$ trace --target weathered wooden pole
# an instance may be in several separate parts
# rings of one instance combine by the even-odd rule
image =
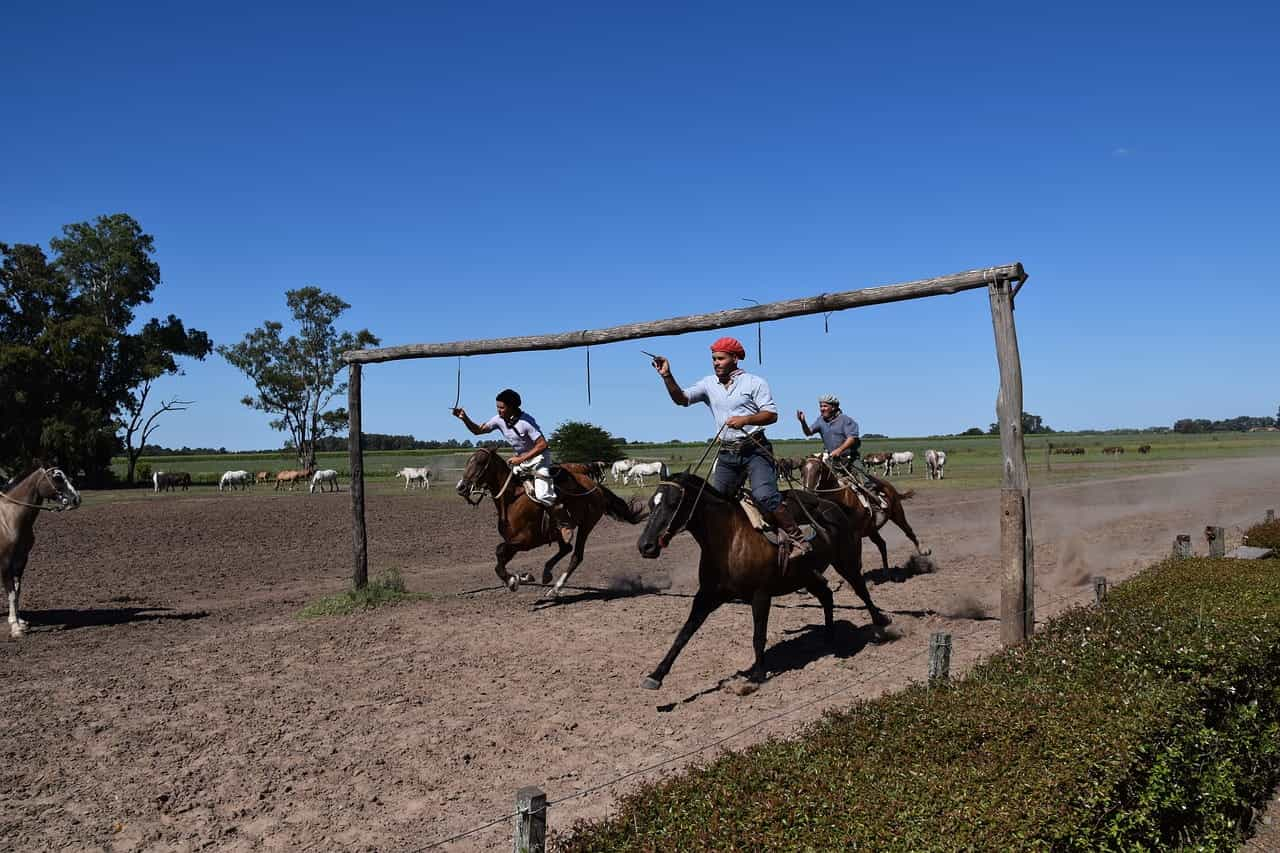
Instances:
[[[1175,538],[1172,555],[1174,559],[1183,559],[1190,558],[1192,554],[1191,538],[1190,534],[1178,534]]]
[[[357,589],[364,588],[368,581],[367,541],[365,515],[361,411],[361,364],[353,362],[349,366],[348,397],[349,431],[349,461],[353,518],[353,550],[354,560],[353,587]]]
[[[1207,526],[1205,531],[1210,557],[1221,557],[1225,556],[1225,532],[1223,527],[1215,526]]]
[[[1001,600],[1002,642],[1008,646],[1024,642],[1034,631],[1035,618],[1034,597],[1034,548],[1031,521],[1029,479],[1025,454],[1022,422],[1023,400],[1021,367],[1014,318],[1014,294],[1021,286],[1022,281],[1000,279],[991,281],[988,287],[1000,378],[1000,388],[996,405],[1001,439],[1002,472],[1001,495],[1001,558],[1003,578]]]
[[[949,669],[952,644],[952,638],[949,633],[941,632],[935,632],[930,635],[929,652],[928,679],[930,683],[947,681],[949,677]]]
[[[1108,590],[1108,582],[1105,576],[1093,576],[1093,583],[1095,594],[1095,600],[1097,604],[1101,604],[1106,597]]]
[[[518,790],[516,797],[516,811],[514,823],[513,853],[545,853],[545,846],[547,826],[547,799],[545,793],[535,786],[526,786]]]
[[[1275,521],[1275,510],[1273,509],[1266,510],[1265,521],[1267,523],[1271,523]]]

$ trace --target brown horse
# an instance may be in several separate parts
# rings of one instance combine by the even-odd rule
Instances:
[[[81,502],[80,496],[64,473],[59,468],[38,468],[0,495],[0,576],[8,598],[10,635],[16,638],[24,634],[29,624],[18,617],[21,581],[34,540],[34,524],[40,510],[60,511],[77,508]],[[51,501],[53,506],[44,506],[45,501]]]
[[[305,483],[310,480],[314,473],[314,469],[309,467],[301,470],[285,470],[277,473],[274,491],[280,491],[284,485],[288,484],[290,491],[293,491],[296,485],[300,482]]]
[[[822,573],[830,565],[850,584],[869,610],[874,626],[883,627],[892,620],[872,603],[861,572],[860,540],[840,506],[797,489],[783,492],[794,517],[810,519],[822,527],[820,534],[811,542],[812,552],[780,565],[777,548],[755,529],[739,503],[712,489],[701,477],[683,471],[660,483],[650,503],[650,518],[637,544],[643,558],[656,558],[676,534],[687,529],[700,546],[699,585],[687,618],[668,653],[641,685],[647,689],[658,689],[679,653],[708,616],[724,603],[742,599],[752,604],[754,662],[746,676],[757,684],[765,679],[764,654],[771,598],[805,588],[821,602],[827,634],[833,633],[833,594]]]
[[[514,592],[522,579],[507,572],[506,565],[517,553],[546,545],[558,545],[558,551],[543,565],[542,584],[550,583],[554,566],[572,550],[573,555],[567,568],[550,591],[551,596],[556,596],[582,561],[586,542],[591,532],[604,515],[631,524],[638,524],[645,516],[644,507],[635,507],[586,475],[561,468],[555,471],[558,497],[576,524],[576,541],[571,546],[543,506],[528,496],[503,457],[491,449],[481,448],[472,454],[456,487],[457,493],[473,505],[477,505],[485,494],[492,496],[497,512],[499,534],[503,540],[497,545],[495,574]]]
[[[874,477],[870,477],[880,488],[888,503],[887,509],[877,508],[873,511],[865,507],[853,490],[840,484],[830,466],[819,457],[807,458],[801,468],[801,482],[805,489],[837,503],[846,511],[859,536],[866,536],[877,546],[882,558],[883,568],[887,572],[889,568],[886,543],[879,533],[879,528],[891,520],[898,526],[913,544],[920,555],[925,556],[931,552],[921,545],[905,517],[902,503],[914,496],[914,490],[899,492],[889,483]]]

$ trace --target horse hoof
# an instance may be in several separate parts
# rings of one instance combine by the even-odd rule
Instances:
[[[873,624],[878,627],[885,627],[892,623],[891,617],[882,612],[877,612],[872,615]]]
[[[650,676],[644,679],[641,684],[642,688],[650,690],[658,690],[663,682]]]
[[[25,627],[20,625],[11,623],[10,626],[10,634],[11,638],[19,638],[25,635]]]
[[[524,572],[517,575],[520,583],[530,584],[534,583],[534,579],[532,573]]]
[[[553,573],[549,571],[545,571],[542,576],[541,580],[541,584],[545,586],[551,584],[553,579]]]
[[[507,578],[506,583],[509,590],[513,592],[517,590],[520,580],[517,576],[512,575]]]
[[[931,556],[932,552],[932,548],[921,548],[918,553],[922,556]]]

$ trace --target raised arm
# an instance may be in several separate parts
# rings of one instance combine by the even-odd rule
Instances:
[[[796,414],[802,428],[803,434],[807,437],[812,435],[817,431],[808,425],[808,424],[803,411],[797,410]]]
[[[673,402],[681,406],[688,406],[690,401],[672,374],[669,361],[665,357],[655,356],[652,363],[657,372],[663,380],[667,391]]]
[[[487,429],[483,426],[474,422],[467,414],[462,407],[452,409],[452,414],[464,423],[468,430],[475,435],[483,435],[491,431]]]

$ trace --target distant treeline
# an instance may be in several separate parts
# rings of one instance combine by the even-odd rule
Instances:
[[[1196,419],[1187,418],[1176,421],[1173,426],[1173,432],[1180,433],[1197,433],[1239,431],[1241,432],[1256,428],[1263,428],[1280,426],[1280,420],[1274,417],[1239,416],[1234,418],[1222,420]]]

